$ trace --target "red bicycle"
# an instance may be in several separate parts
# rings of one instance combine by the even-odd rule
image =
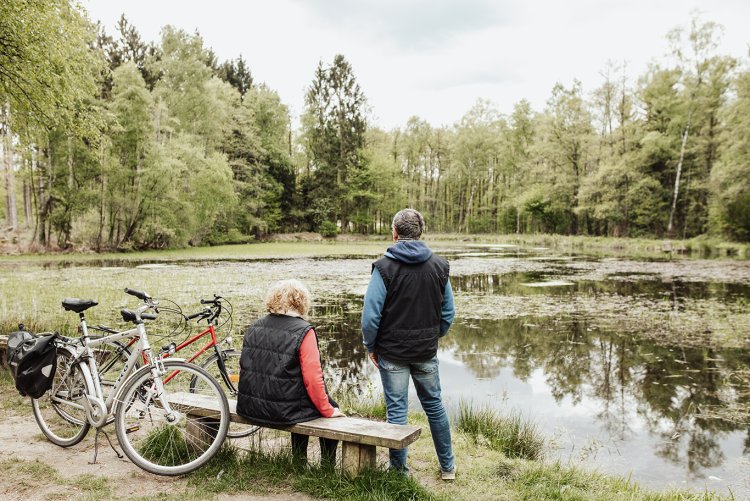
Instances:
[[[173,343],[162,347],[160,356],[165,359],[192,345],[207,336],[206,343],[186,361],[194,362],[213,347],[213,353],[204,360],[199,365],[210,373],[217,381],[221,382],[229,399],[237,400],[241,352],[232,348],[232,338],[228,336],[220,341],[215,331],[222,313],[227,311],[228,317],[221,325],[232,320],[232,304],[222,296],[214,295],[213,299],[203,299],[199,302],[204,306],[204,310],[188,316],[183,315],[180,309],[176,308],[186,323],[195,320],[199,323],[206,321],[207,327],[201,332],[190,337],[179,344]],[[130,354],[130,349],[139,339],[132,338],[126,343],[109,343],[106,349],[97,353],[99,373],[102,377],[102,387],[114,386],[115,380],[108,381],[107,374],[117,375]],[[255,433],[260,427],[239,423],[230,423],[227,436],[231,438],[242,438]],[[111,328],[96,325],[95,329],[107,332],[114,332]],[[164,379],[165,384],[177,374],[171,374]]]

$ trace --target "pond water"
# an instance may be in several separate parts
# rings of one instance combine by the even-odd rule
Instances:
[[[739,260],[691,260],[657,261],[560,255],[541,249],[453,244],[439,249],[450,260],[457,310],[456,322],[439,349],[444,398],[453,410],[463,400],[505,412],[518,411],[537,424],[550,443],[546,457],[625,476],[657,489],[672,486],[732,492],[738,498],[750,498],[750,262]],[[265,288],[274,280],[296,276],[307,283],[316,299],[311,317],[318,330],[329,377],[362,395],[379,395],[379,377],[368,361],[360,339],[359,321],[373,255],[355,250],[349,256],[326,258],[148,262],[109,261],[81,263],[0,264],[0,311],[6,324],[36,316],[56,325],[76,320],[58,308],[61,297],[93,297],[101,301],[90,322],[115,322],[117,309],[134,301],[120,292],[123,287],[144,288],[156,296],[169,297],[191,311],[198,308],[198,299],[219,292],[235,304],[234,334],[259,315]]]
[[[455,273],[451,280],[458,306],[456,321],[439,352],[444,398],[455,411],[461,400],[507,413],[517,411],[538,424],[552,444],[548,457],[632,478],[654,488],[676,487],[715,490],[745,499],[750,496],[750,352],[747,348],[747,330],[740,332],[742,347],[717,348],[692,341],[683,347],[676,339],[639,335],[641,307],[655,315],[705,317],[695,328],[721,330],[721,321],[706,320],[705,312],[719,310],[746,329],[750,287],[741,277],[717,273],[717,281],[705,281],[706,271],[699,268],[748,267],[748,263],[693,262],[693,270],[687,273],[683,264],[643,263],[636,271],[591,271],[587,265],[600,268],[588,259],[534,260],[546,264],[540,269],[521,264],[522,271],[471,273],[473,267],[461,261],[469,259],[497,259],[495,255],[452,256]],[[379,391],[379,379],[360,343],[358,330],[362,304],[361,295],[332,295],[314,311],[324,331],[332,333],[324,348],[324,357],[344,382],[367,393]],[[477,312],[469,308],[465,316],[460,305],[479,298],[494,311]],[[526,303],[533,316],[504,311],[504,303]],[[619,302],[639,306],[632,315],[611,308]],[[559,308],[560,303],[584,305],[572,311]],[[413,408],[420,408],[413,387],[410,398]],[[618,262],[612,269],[629,268],[633,262]],[[653,317],[643,321],[643,329],[653,325]],[[679,326],[669,334],[674,337],[682,334]]]

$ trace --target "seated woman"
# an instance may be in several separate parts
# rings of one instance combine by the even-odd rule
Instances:
[[[299,280],[285,280],[272,285],[267,294],[265,304],[268,314],[255,322],[245,331],[240,363],[240,374],[237,413],[242,416],[255,422],[276,425],[289,425],[312,420],[321,417],[332,418],[344,415],[328,394],[323,378],[317,338],[312,326],[304,319],[311,306],[310,293]],[[293,456],[299,459],[307,458],[308,435],[291,434]],[[337,440],[320,438],[322,462],[331,464],[335,463]]]

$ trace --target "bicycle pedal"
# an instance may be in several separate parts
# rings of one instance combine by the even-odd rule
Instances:
[[[140,425],[135,425],[125,429],[125,433],[128,434],[138,431],[140,429]]]

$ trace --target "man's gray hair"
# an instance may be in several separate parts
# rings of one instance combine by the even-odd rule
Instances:
[[[400,211],[393,217],[392,227],[395,231],[401,240],[418,240],[424,230],[425,222],[423,216],[416,210],[407,208]]]

